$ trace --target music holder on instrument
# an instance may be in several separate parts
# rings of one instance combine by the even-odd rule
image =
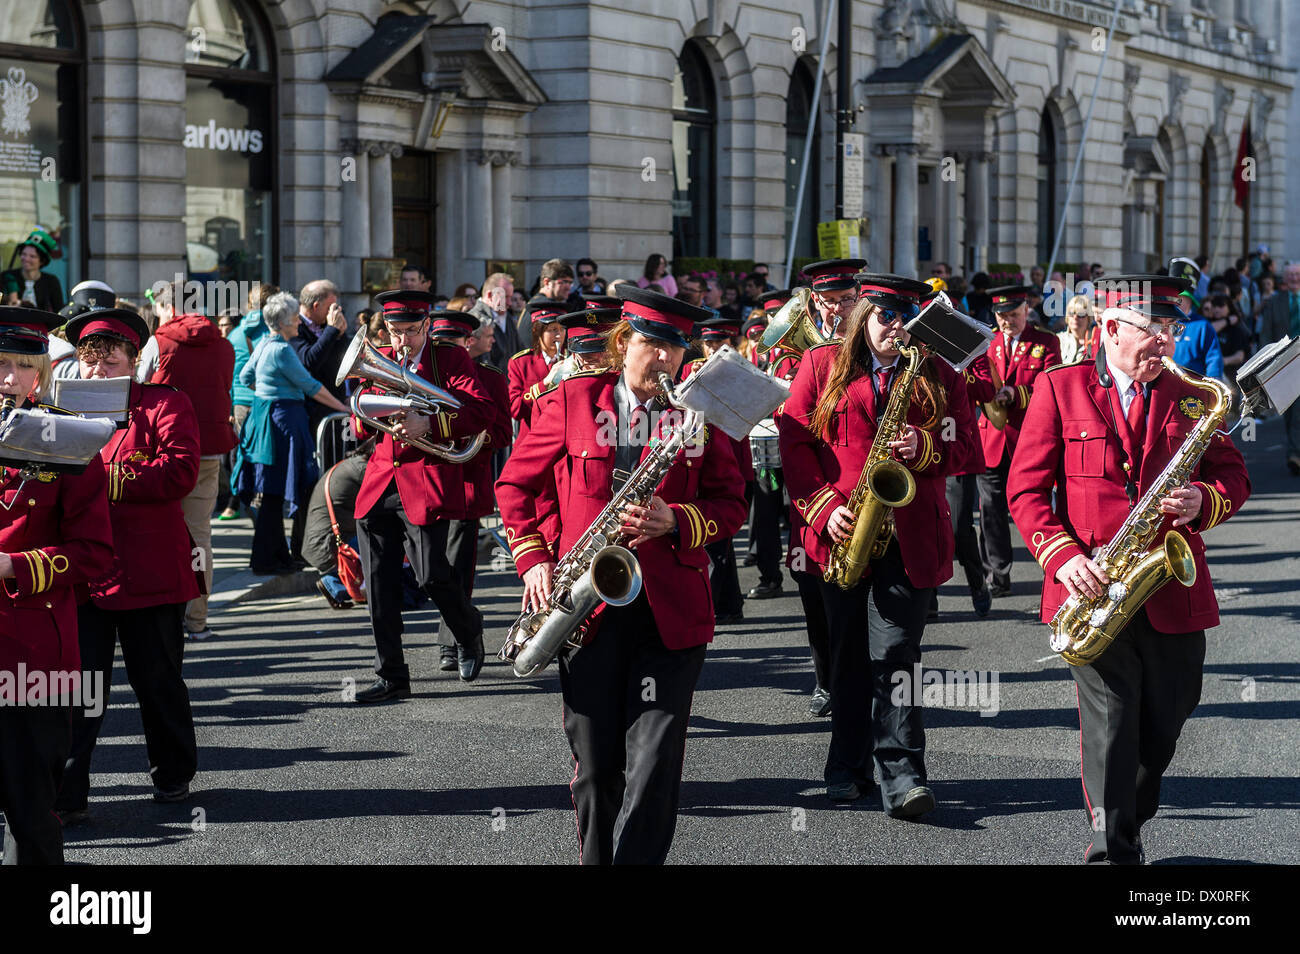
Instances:
[[[84,418],[73,415],[56,414],[41,410],[17,408],[9,411],[0,424],[0,464],[26,471],[38,471],[80,474],[107,443],[117,429],[113,421],[105,418]]]
[[[85,418],[105,418],[113,421],[119,429],[126,427],[128,421],[130,389],[133,379],[128,376],[103,379],[55,379],[52,402],[55,406]]]
[[[682,384],[676,388],[675,400],[738,441],[746,439],[754,427],[787,398],[789,385],[762,372],[729,345],[724,345]]]
[[[1263,347],[1237,371],[1236,380],[1243,394],[1242,416],[1253,416],[1260,410],[1268,410],[1281,415],[1300,395],[1300,338],[1293,339],[1288,336]]]
[[[904,327],[907,332],[927,345],[932,352],[944,358],[958,371],[964,371],[969,364],[986,352],[992,341],[995,333],[987,324],[957,310],[945,292],[938,292],[922,308],[916,317]]]

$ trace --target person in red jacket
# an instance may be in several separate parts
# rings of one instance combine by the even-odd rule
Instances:
[[[207,595],[212,583],[211,520],[218,495],[221,459],[239,443],[233,427],[232,390],[235,357],[233,347],[221,334],[213,322],[203,315],[183,313],[182,286],[162,281],[152,288],[153,311],[159,322],[156,333],[143,348],[137,372],[137,381],[168,385],[188,395],[198,422],[200,441],[199,474],[193,490],[181,501],[187,527],[202,555],[204,589],[185,609],[184,628],[187,639],[202,640],[213,636],[207,624]]]
[[[646,506],[630,505],[622,513],[624,537],[639,560],[644,582],[641,594],[630,605],[597,610],[592,641],[560,662],[564,726],[576,764],[571,787],[583,864],[663,863],[673,840],[691,698],[715,627],[705,544],[732,535],[744,519],[743,484],[732,452],[710,427],[703,446],[686,447],[669,469]],[[617,471],[635,471],[662,426],[658,374],[676,375],[694,322],[709,318],[709,312],[654,292],[619,285],[624,317],[609,337],[610,369],[577,373],[560,384],[526,440],[517,445],[495,485],[515,564],[524,582],[524,608],[547,605],[554,568],[614,497]],[[536,498],[559,463],[568,470],[568,491],[560,496],[561,531],[557,546],[542,538]]]
[[[37,689],[36,695],[45,705],[16,705],[19,685],[28,693],[33,677],[51,688],[81,674],[74,586],[105,578],[113,570],[113,541],[109,518],[104,465],[97,455],[80,474],[41,471],[27,475],[20,466],[0,465],[0,680],[0,811],[5,815],[4,864],[62,864],[62,829],[53,811],[69,747],[73,700],[60,693],[57,701]],[[0,395],[14,400],[17,407],[31,407],[51,381],[47,333],[64,321],[57,315],[24,307],[0,307]]]
[[[492,347],[491,321],[483,323],[477,314],[448,310],[433,313],[430,333],[434,340],[466,348],[485,391],[489,394],[496,413],[485,444],[478,454],[463,466],[466,500],[466,517],[450,521],[447,545],[447,560],[457,572],[468,597],[472,598],[477,564],[480,521],[495,512],[493,457],[496,450],[510,447],[514,436],[505,374],[488,360]],[[459,666],[459,655],[453,635],[439,620],[440,671],[456,671]]]
[[[1113,582],[1091,556],[1107,544],[1208,411],[1206,389],[1187,384],[1162,369],[1161,356],[1172,356],[1178,331],[1177,279],[1165,278],[1101,313],[1102,349],[1094,361],[1055,368],[1040,378],[1021,432],[1008,485],[1012,517],[1044,573],[1040,620],[1047,624],[1070,596],[1099,597]],[[1078,692],[1083,793],[1092,835],[1085,862],[1135,864],[1145,860],[1140,827],[1157,813],[1162,775],[1172,759],[1181,729],[1200,699],[1207,630],[1220,623],[1213,585],[1205,557],[1204,533],[1240,511],[1251,490],[1242,455],[1222,432],[1213,435],[1189,482],[1158,500],[1163,521],[1158,538],[1171,531],[1184,535],[1195,561],[1196,579],[1190,588],[1170,580],[1153,593],[1107,649],[1089,665],[1069,667]]]
[[[380,351],[390,358],[399,350],[410,355],[409,369],[417,377],[449,392],[462,403],[457,409],[445,408],[432,415],[406,412],[394,418],[393,432],[381,431],[356,500],[360,554],[365,567],[369,613],[376,643],[376,683],[354,696],[362,704],[410,696],[410,675],[402,649],[403,556],[408,557],[418,583],[435,604],[458,643],[460,678],[468,683],[478,677],[484,660],[482,613],[473,606],[455,568],[446,559],[450,520],[464,520],[469,514],[464,465],[448,462],[408,443],[413,439],[426,439],[439,444],[471,437],[495,426],[497,410],[465,348],[429,338],[430,309],[436,297],[429,292],[397,290],[376,295],[392,345]],[[362,422],[353,419],[359,440],[370,434]]]
[[[991,598],[1010,595],[1013,554],[1008,517],[1006,479],[1037,376],[1045,369],[1061,362],[1059,340],[1052,334],[1027,326],[1029,285],[991,288],[992,307],[999,330],[987,352],[969,366],[974,378],[968,385],[970,396],[978,404],[995,402],[1008,409],[1005,427],[995,428],[985,414],[980,417],[978,425],[986,470],[977,476],[980,516],[979,549]]]
[[[530,302],[530,316],[532,332],[532,343],[529,349],[521,351],[511,357],[507,365],[511,416],[519,422],[518,439],[525,437],[531,424],[532,406],[537,396],[554,382],[548,379],[556,365],[563,360],[565,328],[558,319],[569,311],[565,301],[541,299]]]
[[[139,701],[155,800],[169,802],[186,799],[197,765],[197,749],[190,702],[181,671],[184,642],[181,623],[186,603],[201,592],[203,579],[198,554],[186,526],[181,502],[192,489],[199,469],[199,427],[189,398],[169,387],[131,383],[128,421],[100,452],[108,477],[107,498],[119,568],[115,577],[79,591],[78,628],[83,669],[102,676],[107,694],[116,646],[120,643],[128,678]],[[76,346],[82,378],[130,377],[149,330],[142,318],[122,308],[87,312],[66,325],[67,340]],[[91,758],[103,719],[103,708],[95,715],[79,713],[73,719],[72,747],[56,808],[67,825],[86,818]]]
[[[873,760],[885,810],[895,817],[916,817],[935,807],[924,764],[924,728],[921,701],[895,697],[900,672],[909,680],[920,661],[920,645],[933,589],[951,577],[953,544],[944,484],[949,471],[964,464],[975,440],[963,378],[939,358],[926,357],[912,385],[904,424],[888,443],[890,456],[908,468],[915,482],[914,500],[892,510],[895,526],[882,556],[872,560],[862,579],[847,590],[818,576],[829,634],[829,684],[832,730],[824,774],[829,798],[839,801],[857,800],[871,786]],[[847,507],[875,441],[878,420],[884,414],[906,365],[894,342],[910,340],[904,328],[929,286],[896,276],[872,275],[863,277],[865,297],[851,313],[844,343],[816,346],[805,353],[779,422],[781,451],[789,492],[809,531],[802,536],[807,561],[824,574],[834,545],[848,540],[858,515]]]

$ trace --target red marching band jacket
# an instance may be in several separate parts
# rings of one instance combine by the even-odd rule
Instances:
[[[479,453],[463,466],[467,519],[480,519],[493,513],[496,509],[494,489],[493,457],[496,450],[510,446],[513,440],[513,426],[510,411],[507,378],[495,365],[475,362],[475,370],[494,407],[493,425],[488,428],[488,438]]]
[[[742,478],[747,481],[755,480],[755,476],[753,464],[752,450],[748,437],[742,440],[737,440],[724,433],[719,431],[717,436],[723,438],[730,446],[736,459]],[[679,383],[684,381],[703,366],[707,359],[701,358],[685,363],[679,376]]]
[[[81,475],[43,472],[26,481],[14,468],[0,468],[0,551],[10,555],[15,576],[0,582],[0,673],[13,675],[0,684],[0,698],[11,704],[20,693],[32,698],[48,695],[39,686],[17,686],[20,663],[28,673],[44,673],[46,680],[58,673],[71,674],[81,670],[74,585],[98,581],[113,573],[113,541],[103,462],[96,456]]]
[[[779,420],[780,448],[785,479],[794,507],[798,539],[790,547],[801,546],[808,563],[824,571],[833,545],[826,525],[835,508],[846,504],[858,481],[875,437],[877,412],[871,375],[865,373],[848,385],[831,422],[829,441],[813,434],[808,426],[841,343],[837,341],[805,352]],[[924,430],[926,411],[913,399],[908,409],[907,422],[918,429],[919,441],[916,457],[903,463],[913,472],[917,491],[911,504],[894,510],[896,530],[906,574],[915,587],[935,587],[951,578],[955,545],[946,497],[946,476],[961,472],[976,451],[973,424],[964,379],[943,360],[931,357],[947,393],[946,419]],[[945,432],[953,439],[944,441]]]
[[[966,374],[967,387],[972,400],[979,404],[991,402],[996,392],[990,368],[990,361],[998,368],[1004,385],[1012,387],[1015,392],[1015,400],[1008,406],[1007,423],[1003,429],[994,428],[985,416],[980,416],[978,426],[985,464],[989,469],[1000,466],[1004,451],[1014,452],[1037,377],[1045,369],[1062,363],[1059,340],[1053,335],[1026,325],[1011,356],[1005,354],[1005,337],[999,330],[986,353],[972,362]],[[969,473],[981,472],[978,461],[973,461]]]
[[[199,473],[200,427],[189,396],[168,386],[132,383],[127,427],[113,435],[100,453],[107,471],[107,498],[119,571],[113,578],[79,591],[79,595],[89,595],[100,609],[125,610],[189,601],[203,592],[204,578],[184,517],[181,501],[193,490]]]
[[[563,557],[612,499],[616,448],[609,435],[616,417],[614,389],[619,373],[609,371],[572,375],[555,390],[544,413],[537,416],[527,440],[517,444],[495,487],[508,540],[520,577],[536,565]],[[731,450],[710,429],[704,448],[685,448],[654,492],[676,512],[678,533],[645,541],[635,551],[643,572],[645,592],[663,643],[670,649],[683,649],[712,641],[715,618],[708,575],[709,559],[703,545],[730,537],[742,526],[746,511],[742,481]],[[539,497],[557,463],[565,473],[559,488],[561,527],[558,545],[548,543],[540,530]]]
[[[543,355],[525,350],[514,355],[507,364],[507,374],[509,386],[509,404],[511,416],[520,423],[519,435],[521,439],[527,434],[532,422],[535,401],[543,391],[542,383],[552,367]],[[557,355],[557,361],[562,360],[562,355]]]
[[[425,525],[440,519],[467,519],[469,512],[464,465],[447,463],[412,446],[401,446],[390,433],[383,431],[378,434],[375,449],[368,463],[356,501],[355,517],[363,519],[383,496],[391,482],[395,479],[403,508],[409,519],[417,525]],[[418,377],[453,394],[463,403],[459,409],[448,408],[431,417],[432,428],[426,439],[439,443],[470,437],[494,425],[496,413],[491,399],[467,351],[462,346],[428,340],[413,371]],[[353,423],[359,440],[365,440],[371,432],[354,416]],[[390,346],[379,350],[387,357],[394,357]]]
[[[1047,624],[1068,597],[1068,590],[1054,578],[1059,568],[1078,554],[1089,554],[1108,543],[1132,509],[1125,490],[1124,445],[1116,426],[1111,390],[1101,386],[1094,362],[1054,368],[1039,380],[1013,461],[1007,488],[1010,513],[1030,550],[1045,572],[1040,618]],[[1190,589],[1172,582],[1158,590],[1143,604],[1153,628],[1163,633],[1181,633],[1213,627],[1220,621],[1201,534],[1239,511],[1250,492],[1250,480],[1242,457],[1229,437],[1215,435],[1192,476],[1203,497],[1199,518],[1178,529],[1188,540],[1195,559],[1198,577]],[[1163,470],[1206,409],[1204,392],[1163,371],[1151,384],[1137,490],[1140,497]],[[1163,529],[1171,528],[1167,514]]]

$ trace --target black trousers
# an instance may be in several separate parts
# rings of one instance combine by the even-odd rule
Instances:
[[[404,555],[408,558],[419,586],[434,602],[457,642],[469,646],[482,633],[482,616],[472,605],[458,573],[448,561],[446,552],[450,521],[441,520],[425,526],[412,523],[402,507],[396,484],[392,482],[382,498],[357,524],[360,554],[365,567],[369,612],[376,644],[376,674],[382,678],[400,685],[409,684],[410,676],[404,657],[401,638],[404,630],[401,612],[403,602],[402,571]]]
[[[250,565],[254,568],[270,568],[286,563],[291,559],[290,552],[285,540],[283,512],[285,499],[281,496],[263,495],[261,505],[258,509],[254,523],[254,534],[251,548]]]
[[[733,539],[727,538],[704,545],[712,564],[712,570],[710,580],[715,615],[720,616],[743,613],[744,598],[741,592],[738,577],[738,571]]]
[[[880,778],[882,800],[886,811],[899,807],[910,788],[927,783],[924,761],[925,738],[921,700],[894,693],[901,680],[914,684],[914,666],[921,662],[920,645],[933,588],[914,588],[905,574],[896,538],[880,559],[871,561],[869,576],[846,592],[834,583],[820,582],[829,625],[830,651],[831,740],[824,775],[827,783],[853,782],[868,786],[872,778],[872,762]]]
[[[1155,631],[1142,610],[1092,665],[1069,667],[1077,687],[1080,716],[1083,791],[1094,838],[1085,858],[1088,863],[1139,863],[1138,838],[1142,824],[1157,814],[1162,776],[1173,757],[1182,727],[1199,702],[1206,644],[1204,631],[1175,635]]]
[[[667,856],[675,830],[687,728],[693,694],[705,657],[705,645],[683,650],[669,650],[663,645],[644,594],[627,607],[605,609],[596,638],[560,663],[564,726],[576,765],[570,788],[577,819],[582,864],[661,864]]]
[[[971,474],[948,476],[946,486],[946,495],[951,514],[956,547],[955,555],[964,573],[969,588],[974,592],[981,590],[985,584],[983,564],[976,532],[974,526],[974,511],[978,496],[977,475]]]
[[[1006,481],[1010,466],[1011,453],[1008,448],[997,468],[990,469],[977,477],[980,515],[979,550],[986,583],[1009,586],[1011,567],[1013,558],[1006,487]]]
[[[450,520],[449,525],[446,552],[448,562],[458,574],[467,596],[472,598],[474,586],[477,560],[477,547],[480,522],[477,518],[470,520]],[[440,617],[437,635],[437,642],[440,646],[449,647],[455,645],[455,639],[448,627]]]
[[[78,608],[79,641],[83,674],[99,674],[103,687],[102,706],[97,716],[77,707],[72,714],[72,742],[57,803],[60,810],[74,810],[86,807],[90,789],[90,772],[92,757],[111,693],[112,671],[116,646],[120,643],[127,677],[139,703],[152,782],[158,789],[173,789],[189,783],[197,771],[197,746],[190,700],[182,675],[184,602],[130,610],[103,610],[88,602]]]
[[[783,472],[780,468],[773,471],[777,488],[770,491],[761,479],[756,482],[753,500],[753,513],[751,525],[751,550],[754,554],[762,583],[780,583],[784,579],[781,568],[782,548],[780,525],[782,511],[785,506]]]
[[[817,684],[820,688],[829,689],[830,675],[830,646],[825,604],[822,597],[822,580],[821,575],[792,570],[791,575],[797,586],[805,618],[805,622]]]
[[[0,810],[5,816],[4,865],[51,865],[63,863],[62,825],[53,813],[70,743],[70,705],[56,705],[47,707],[0,705]]]

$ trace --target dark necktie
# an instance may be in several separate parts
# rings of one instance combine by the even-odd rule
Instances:
[[[876,414],[877,420],[883,413],[888,401],[893,367],[881,367],[876,372]]]
[[[1134,474],[1140,472],[1142,453],[1145,436],[1146,401],[1143,387],[1136,382],[1131,385],[1130,393],[1133,394],[1127,413],[1127,423],[1130,435],[1132,452],[1132,463]]]

